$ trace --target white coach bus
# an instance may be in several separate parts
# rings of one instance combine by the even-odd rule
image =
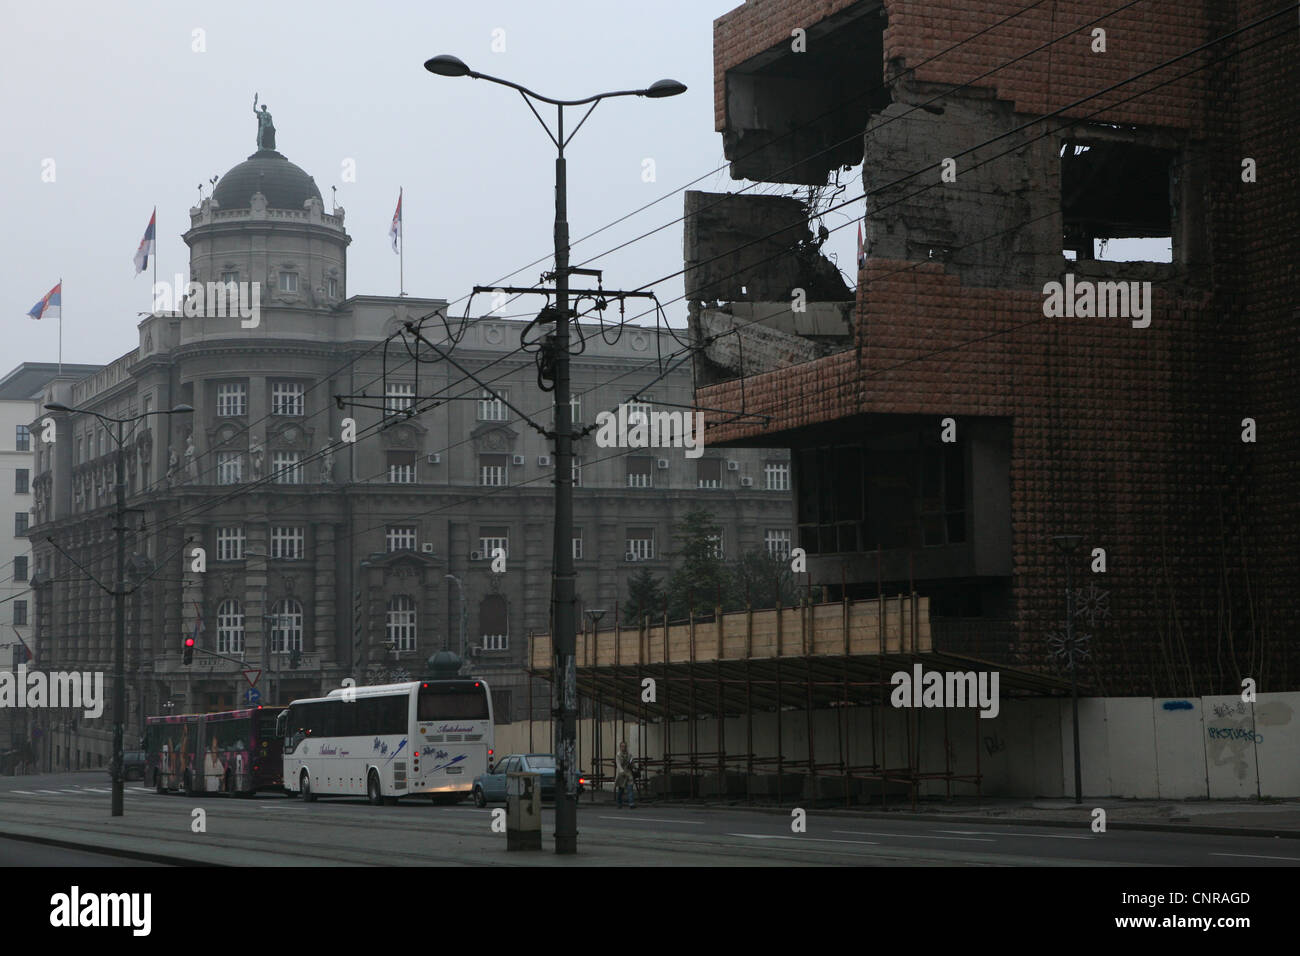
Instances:
[[[324,698],[294,700],[280,716],[276,729],[283,741],[284,787],[309,802],[319,795],[366,795],[372,805],[395,804],[400,796],[429,795],[436,800],[456,801],[470,796],[475,777],[485,772],[493,755],[494,739],[492,700],[488,686],[482,679],[467,678],[336,689]]]

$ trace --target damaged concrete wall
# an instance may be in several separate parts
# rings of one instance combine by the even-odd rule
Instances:
[[[854,295],[835,265],[820,253],[821,240],[810,231],[808,204],[794,198],[686,192],[685,198],[684,238],[685,288],[693,341],[700,342],[735,328],[744,341],[731,334],[714,342],[696,368],[699,382],[726,380],[739,373],[742,352],[747,373],[803,362],[851,344],[852,334],[850,318]],[[802,290],[798,312],[795,290]],[[815,336],[811,341],[800,341],[800,335]]]

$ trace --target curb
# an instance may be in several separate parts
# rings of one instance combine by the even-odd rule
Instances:
[[[0,839],[7,839],[130,859],[176,866],[223,867],[227,865],[163,854],[76,842],[68,840],[0,830]]]

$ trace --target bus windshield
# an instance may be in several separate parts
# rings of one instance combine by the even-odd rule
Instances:
[[[487,720],[490,715],[486,688],[476,682],[466,681],[429,685],[420,689],[418,700],[418,720],[423,721],[446,720]]]

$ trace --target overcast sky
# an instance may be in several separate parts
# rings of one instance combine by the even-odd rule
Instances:
[[[569,218],[575,239],[721,165],[722,141],[712,126],[712,21],[740,0],[662,0],[654,4],[585,0],[462,3],[248,2],[170,2],[8,4],[0,45],[0,103],[8,132],[0,144],[0,254],[7,351],[0,374],[22,361],[56,361],[57,322],[27,319],[25,312],[63,277],[64,361],[106,363],[137,345],[137,313],[150,309],[150,272],[135,277],[132,259],[155,204],[158,212],[158,279],[188,270],[188,250],[181,239],[199,189],[256,151],[255,91],[274,117],[277,149],[316,178],[328,210],[334,185],[349,231],[349,294],[397,294],[399,265],[386,236],[400,186],[404,188],[405,284],[408,294],[456,300],[551,251],[554,148],[516,92],[481,81],[435,77],[421,67],[432,54],[455,53],[473,67],[561,99],[647,85],[664,76],[681,80],[690,91],[671,99],[620,98],[602,103],[569,147]],[[607,287],[632,288],[681,268],[681,226],[676,224],[600,261]],[[575,263],[682,215],[679,194],[574,248]],[[850,267],[857,238],[849,227],[827,244]],[[723,172],[693,188],[728,190],[743,187]],[[677,277],[656,288],[662,301],[682,295]],[[512,281],[533,285],[542,266],[534,266]],[[642,182],[644,159],[654,159],[656,182]],[[355,160],[356,182],[341,181],[346,159]],[[54,160],[54,183],[41,181],[46,159]],[[685,319],[678,302],[669,308],[674,325]],[[207,51],[193,52],[198,28]],[[506,50],[492,52],[498,28]],[[491,307],[478,298],[473,315]]]

